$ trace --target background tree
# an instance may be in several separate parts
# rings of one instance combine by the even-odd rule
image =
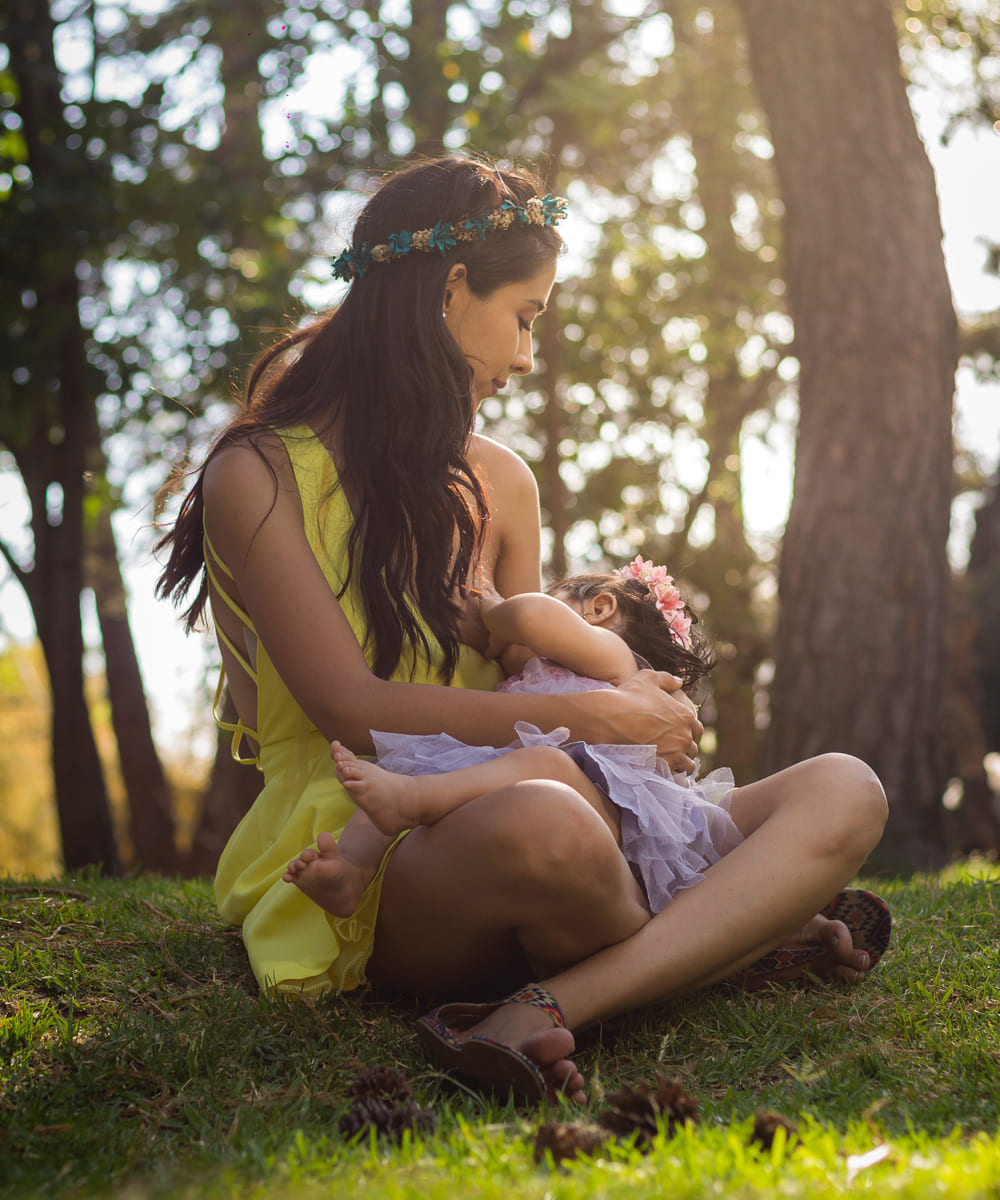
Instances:
[[[915,130],[899,66],[896,40],[888,9],[859,0],[807,11],[789,0],[743,0],[754,77],[768,116],[785,209],[786,279],[801,366],[795,492],[782,546],[775,680],[772,692],[771,754],[773,767],[832,748],[855,752],[877,769],[890,797],[890,822],[878,859],[893,868],[939,866],[943,861],[941,704],[949,573],[946,551],[951,499],[951,417],[957,349],[956,324],[940,246],[941,233],[933,174]]]
[[[783,201],[773,169],[771,143],[753,86],[740,10],[732,0],[707,7],[692,0],[620,4],[501,1],[389,7],[379,0],[251,0],[237,11],[220,0],[174,2],[157,11],[121,4],[53,2],[62,57],[49,62],[59,183],[72,206],[37,186],[28,157],[17,53],[0,76],[0,231],[24,272],[0,298],[5,357],[18,372],[0,410],[0,438],[9,455],[21,428],[2,415],[42,411],[24,404],[26,349],[38,328],[31,247],[58,216],[70,238],[90,416],[84,524],[92,550],[88,577],[102,616],[120,622],[124,600],[112,541],[115,509],[144,504],[163,479],[164,463],[180,461],[226,417],[233,382],[271,329],[306,318],[339,295],[317,250],[334,251],[374,173],[412,153],[472,147],[540,162],[552,190],[570,194],[572,257],[540,332],[537,376],[483,405],[484,424],[534,462],[541,487],[550,571],[625,560],[637,551],[670,563],[707,616],[724,661],[705,709],[718,754],[743,780],[756,775],[774,616],[776,531],[763,536],[750,519],[744,499],[749,459],[792,440],[797,413],[797,367],[782,275]],[[908,71],[923,70],[926,43],[988,65],[994,33],[948,0],[908,0],[896,9]],[[228,765],[222,742],[188,864],[204,871],[256,787],[255,773]],[[107,687],[136,684],[134,647],[106,626]],[[891,733],[898,756],[949,757],[915,724]],[[140,843],[171,841],[139,819],[157,812],[141,798],[131,820],[135,857],[150,862]],[[968,332],[978,369],[990,370],[991,321]],[[855,155],[851,163],[872,198],[883,187],[876,163]],[[981,119],[992,103],[985,84],[977,101],[963,102],[960,120]],[[874,711],[889,676],[854,681]],[[30,571],[31,557],[10,543],[11,570]],[[963,475],[963,488],[981,488],[989,465]],[[869,540],[869,513],[857,509],[857,541]],[[40,0],[18,0],[33,20],[48,9]],[[120,720],[120,744],[141,745]],[[804,677],[799,700],[816,685]],[[147,722],[138,702],[125,707]]]

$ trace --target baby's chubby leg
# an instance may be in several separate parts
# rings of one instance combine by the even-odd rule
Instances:
[[[597,811],[620,842],[620,832],[617,810],[562,750],[551,746],[525,747],[511,751],[487,762],[440,774],[413,776],[394,774],[373,763],[359,759],[339,742],[333,741],[331,751],[339,778],[354,801],[371,819],[376,828],[385,834],[394,835],[406,829],[431,824],[465,803],[498,789],[533,780],[547,780],[563,783],[577,791]]]

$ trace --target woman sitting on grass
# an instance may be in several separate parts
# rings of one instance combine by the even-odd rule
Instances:
[[[372,729],[410,736],[446,734],[468,745],[507,746],[521,721],[589,745],[652,746],[675,773],[693,773],[701,724],[673,674],[642,669],[616,687],[564,695],[495,691],[501,669],[482,655],[489,641],[471,585],[489,587],[505,598],[541,590],[539,506],[532,473],[513,453],[473,431],[478,404],[532,368],[532,328],[552,290],[565,206],[523,172],[450,157],[401,170],[372,195],[334,272],[351,283],[339,308],[267,350],[250,375],[246,405],[218,438],[163,544],[171,551],[158,590],[179,600],[197,583],[186,621],[192,627],[210,601],[234,707],[234,753],[246,741],[265,778],[261,793],[221,854],[215,885],[220,912],[241,929],[260,986],[308,997],[376,982],[412,995],[513,993],[486,1006],[449,1005],[427,1016],[419,1027],[440,1060],[483,1083],[536,1099],[557,1088],[581,1098],[584,1083],[571,1058],[574,1028],[734,976],[791,938],[794,944],[754,972],[823,970],[856,982],[872,967],[888,929],[880,908],[834,898],[878,842],[886,815],[885,797],[871,769],[846,755],[823,755],[731,792],[728,811],[743,840],[654,916],[608,823],[574,786],[543,777],[500,787],[394,839],[351,915],[340,918],[282,879],[289,863],[325,831],[338,840],[356,808],[329,755],[332,741],[369,755]]]

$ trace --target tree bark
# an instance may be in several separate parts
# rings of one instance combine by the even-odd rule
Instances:
[[[149,711],[129,621],[126,594],[120,570],[111,519],[111,502],[104,502],[87,538],[86,579],[94,592],[105,658],[106,684],[121,771],[128,804],[129,826],[135,865],[147,870],[169,873],[178,869],[170,789],[152,737]]]
[[[251,767],[234,761],[231,752],[231,733],[221,729],[218,734],[216,753],[210,778],[202,797],[199,817],[185,865],[187,875],[213,874],[220,854],[232,832],[252,805],[263,784],[263,776]],[[224,698],[222,713],[224,719],[231,722],[236,720],[236,711],[227,691]]]
[[[933,176],[909,110],[889,9],[870,0],[845,0],[835,5],[806,5],[797,0],[743,0],[755,83],[768,117],[785,208],[786,278],[800,364],[800,415],[794,496],[783,546],[770,750],[773,769],[824,750],[849,751],[870,763],[881,777],[890,801],[890,824],[872,865],[897,870],[939,867],[944,857],[943,814],[944,754],[940,705],[949,573],[946,552],[951,496],[951,412],[958,335],[941,249],[941,231]]]
[[[66,869],[98,864],[110,874],[119,868],[104,779],[85,700],[80,599],[83,583],[83,525],[84,475],[94,412],[86,384],[87,365],[78,308],[79,299],[73,229],[63,225],[64,205],[76,182],[61,176],[58,159],[69,131],[64,120],[53,48],[53,24],[47,3],[22,0],[8,23],[7,39],[20,93],[20,105],[37,219],[31,227],[34,285],[37,298],[33,345],[27,352],[31,376],[22,393],[22,403],[30,407],[28,439],[10,445],[30,498],[35,561],[31,569],[14,569],[29,598],[49,673],[52,698],[52,752],[56,799]]]

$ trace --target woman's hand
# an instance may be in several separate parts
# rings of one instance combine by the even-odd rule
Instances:
[[[676,773],[694,774],[699,743],[703,730],[695,705],[682,690],[682,680],[662,671],[641,670],[618,687],[614,694],[624,699],[626,708],[615,719],[616,741],[634,744],[654,744],[659,754]]]

